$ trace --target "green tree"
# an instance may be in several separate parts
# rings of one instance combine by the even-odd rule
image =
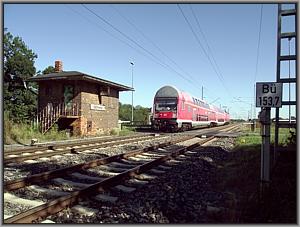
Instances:
[[[137,121],[142,123],[145,124],[148,122],[148,117],[151,111],[150,112],[150,108],[146,108],[139,105],[138,105],[132,109],[134,109],[134,121]],[[125,121],[131,121],[131,105],[129,104],[123,104],[119,102],[119,119]]]
[[[131,119],[131,105],[127,104],[122,104],[120,101],[119,104],[119,119],[123,121],[130,121]]]
[[[36,74],[36,69],[34,66],[34,62],[37,56],[32,50],[27,47],[23,40],[19,37],[13,37],[13,35],[5,29],[4,34],[4,82],[3,86],[4,106],[4,111],[7,112],[11,120],[15,122],[24,122],[29,121],[31,117],[35,115],[36,111],[37,101],[37,97],[30,92],[27,88],[27,86],[34,86],[34,84],[29,83],[25,84],[26,80]]]
[[[55,68],[53,66],[49,66],[43,70],[42,73],[43,74],[55,73]]]

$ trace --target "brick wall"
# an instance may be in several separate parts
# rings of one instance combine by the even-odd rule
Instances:
[[[39,98],[38,100],[39,110],[43,109],[49,102],[54,103],[60,103],[64,101],[63,89],[64,85],[74,85],[74,102],[78,102],[81,115],[81,117],[75,120],[71,125],[73,128],[73,133],[76,135],[93,135],[108,132],[112,129],[118,127],[119,99],[119,93],[117,90],[110,88],[110,92],[107,96],[103,96],[99,95],[102,90],[106,90],[106,88],[100,86],[100,85],[89,82],[83,81],[76,81],[66,80],[52,81],[41,81],[39,84]],[[105,110],[91,110],[91,104],[99,105],[100,104],[105,106]]]
[[[91,123],[91,127],[87,133],[88,134],[92,134],[108,132],[112,129],[118,127],[118,118],[119,106],[118,91],[111,88],[109,96],[104,96],[99,95],[101,90],[106,89],[96,84],[86,82],[81,83],[81,108],[82,114],[86,119],[86,124]],[[91,104],[100,105],[105,105],[105,110],[91,110]],[[88,125],[86,125],[86,131],[88,131]]]
[[[63,80],[55,81],[47,80],[49,81],[40,81],[39,84],[39,92],[38,103],[39,111],[43,109],[49,103],[55,103],[57,104],[63,102],[64,99],[63,88],[66,85],[73,85],[74,87],[74,102],[76,102],[80,104],[81,97],[80,92],[81,91],[80,86],[80,82],[78,81]]]

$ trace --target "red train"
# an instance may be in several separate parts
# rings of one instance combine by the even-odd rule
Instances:
[[[227,124],[229,123],[230,117],[229,113],[215,106],[210,105],[200,99],[193,97],[187,93],[180,91],[176,88],[172,86],[164,86],[157,91],[154,98],[152,126],[154,130],[169,131],[182,131],[201,126],[217,126]]]

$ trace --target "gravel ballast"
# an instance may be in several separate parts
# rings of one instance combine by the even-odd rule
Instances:
[[[189,154],[179,160],[182,162],[175,164],[169,164],[172,168],[146,184],[131,193],[124,194],[116,203],[95,202],[91,199],[88,203],[88,207],[99,210],[93,215],[88,217],[80,214],[65,210],[48,218],[58,223],[182,223],[221,223],[232,222],[234,217],[234,198],[231,193],[215,190],[211,183],[219,162],[225,161],[229,152],[220,147],[215,147],[211,143],[209,147],[203,147],[195,149],[196,154]],[[229,147],[233,146],[233,138],[224,138],[222,143]]]

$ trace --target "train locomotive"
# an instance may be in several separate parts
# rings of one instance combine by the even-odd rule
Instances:
[[[224,125],[229,123],[230,119],[230,115],[225,111],[215,106],[211,105],[200,99],[192,96],[186,92],[180,91],[174,86],[164,86],[157,91],[155,96],[152,110],[152,114],[153,118],[151,123],[154,130],[175,132],[188,130],[192,128],[208,126],[208,127]]]

